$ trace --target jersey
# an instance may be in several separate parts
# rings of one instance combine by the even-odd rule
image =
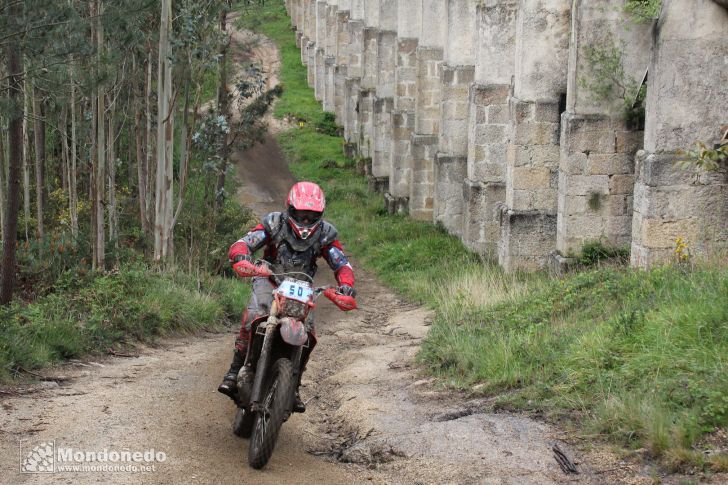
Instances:
[[[231,262],[235,261],[237,256],[246,255],[252,255],[260,249],[264,249],[263,259],[273,265],[276,272],[290,272],[299,271],[305,273],[313,278],[317,271],[317,258],[323,258],[334,272],[336,278],[339,285],[353,286],[355,281],[352,267],[338,238],[338,233],[334,226],[324,220],[315,233],[306,239],[301,239],[295,235],[288,221],[288,214],[281,212],[272,212],[264,217],[261,223],[255,227],[231,246],[228,254]]]

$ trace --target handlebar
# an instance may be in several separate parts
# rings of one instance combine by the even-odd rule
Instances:
[[[270,268],[267,262],[263,260],[258,260],[255,264],[247,260],[241,260],[233,265],[234,272],[242,277],[273,277],[278,285],[281,283],[280,277],[296,275],[303,276],[312,284],[314,279],[308,274],[301,272],[288,272],[274,273]],[[333,286],[328,285],[320,287],[314,289],[314,300],[321,294],[334,303],[337,307],[343,311],[349,311],[357,308],[357,304],[354,297],[337,293]]]

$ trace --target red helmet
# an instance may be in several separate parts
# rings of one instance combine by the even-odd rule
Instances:
[[[296,235],[302,239],[306,239],[317,230],[321,223],[321,219],[325,208],[325,197],[323,191],[317,184],[310,182],[298,182],[290,189],[286,203],[288,214],[288,220]]]

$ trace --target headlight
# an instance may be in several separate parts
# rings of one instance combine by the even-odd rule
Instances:
[[[283,304],[282,313],[286,316],[294,318],[299,320],[303,320],[306,315],[307,309],[307,304],[296,300],[290,299],[285,299]]]

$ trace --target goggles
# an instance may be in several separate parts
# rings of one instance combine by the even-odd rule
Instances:
[[[294,222],[303,226],[310,226],[316,224],[321,220],[322,216],[321,212],[306,210],[299,210],[289,206],[288,214]]]

